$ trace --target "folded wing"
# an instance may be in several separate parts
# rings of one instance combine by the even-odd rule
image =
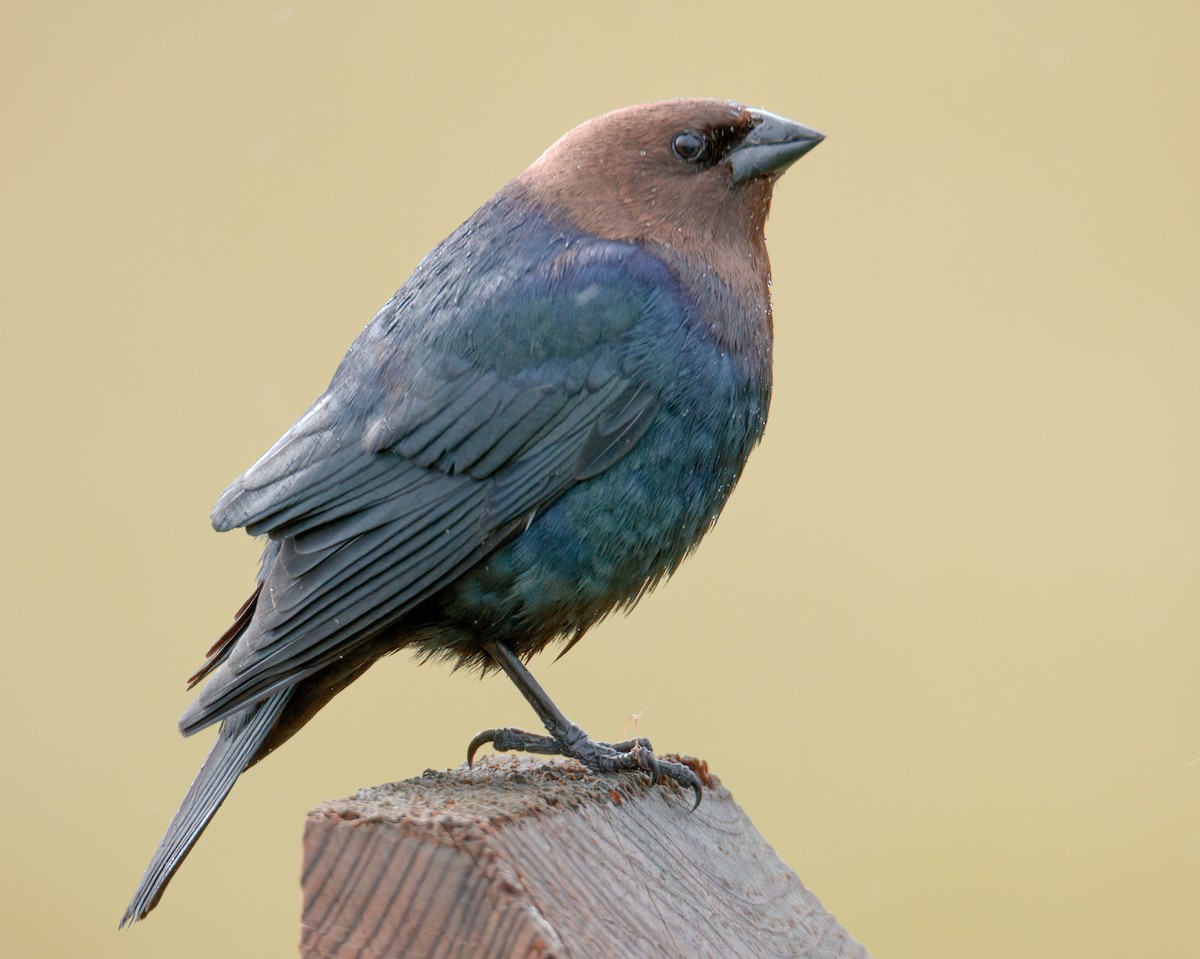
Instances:
[[[239,527],[270,537],[254,616],[233,644],[218,647],[208,683],[180,722],[184,733],[193,732],[306,677],[379,632],[479,562],[571,486],[600,474],[632,449],[653,420],[661,399],[631,358],[654,327],[677,320],[658,283],[632,278],[625,262],[631,248],[608,246],[590,256],[572,256],[570,272],[558,263],[552,278],[529,274],[504,295],[491,296],[479,314],[453,317],[423,341],[385,312],[365,331],[327,391],[301,420],[221,497],[212,516],[218,530]]]

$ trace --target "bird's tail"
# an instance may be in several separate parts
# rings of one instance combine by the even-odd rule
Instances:
[[[282,713],[292,693],[289,687],[223,721],[217,740],[192,784],[157,849],[120,923],[121,927],[144,918],[156,905],[165,888],[228,794],[239,776],[253,760]]]

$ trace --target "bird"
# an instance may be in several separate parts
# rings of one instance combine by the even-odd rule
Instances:
[[[183,736],[219,723],[218,737],[160,843],[121,921],[122,927],[146,917],[242,772],[279,747],[378,658],[401,649],[510,677],[537,714],[545,734],[507,726],[484,731],[469,742],[468,763],[479,746],[573,757],[599,773],[636,769],[702,793],[697,775],[683,763],[655,757],[648,741],[595,742],[563,714],[527,669],[529,657],[556,641],[567,651],[606,614],[629,608],[677,567],[714,525],[765,428],[771,392],[773,323],[764,228],[777,179],[791,164],[823,141],[823,134],[770,112],[718,99],[677,99],[632,106],[592,118],[568,132],[429,253],[352,344],[324,392],[279,440],[223,492],[212,513],[212,526],[267,538],[257,584],[188,684],[204,686],[179,720]]]

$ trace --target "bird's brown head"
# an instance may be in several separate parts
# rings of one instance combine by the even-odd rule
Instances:
[[[568,218],[586,232],[609,239],[664,244],[708,259],[715,248],[760,248],[774,182],[789,165],[824,139],[820,133],[769,113],[729,102],[709,99],[678,99],[635,106],[598,116],[569,131],[513,183],[532,200]]]

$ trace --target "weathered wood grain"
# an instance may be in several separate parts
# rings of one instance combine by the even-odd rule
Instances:
[[[513,957],[736,959],[864,957],[868,956],[761,837],[727,791],[698,764],[708,781],[699,811],[689,814],[691,795],[671,786],[650,787],[644,775],[596,776],[575,762],[498,756],[483,758],[473,770],[428,771],[420,778],[360,791],[353,798],[326,803],[310,813],[306,824],[301,955],[307,959],[426,959],[497,959]]]

